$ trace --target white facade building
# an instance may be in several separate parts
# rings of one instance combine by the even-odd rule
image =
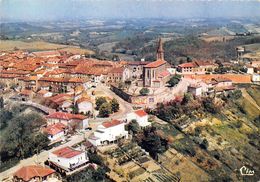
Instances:
[[[105,122],[98,126],[96,130],[88,139],[94,146],[106,145],[107,144],[113,143],[119,140],[119,139],[123,139],[128,138],[128,133],[125,129],[125,123],[121,121],[117,120],[113,120],[111,121]]]
[[[131,113],[127,114],[127,121],[129,122],[133,120],[136,120],[140,127],[143,128],[150,126],[152,125],[150,124],[152,123],[148,122],[148,114],[143,110],[138,110],[136,111],[135,111]]]
[[[48,135],[48,139],[53,143],[56,141],[59,141],[64,138],[65,131],[66,127],[64,124],[60,123],[55,123],[57,124],[50,125],[43,129],[43,133],[46,133]]]
[[[255,82],[260,82],[260,74],[253,74],[252,77],[252,81]]]
[[[65,147],[60,149],[59,149],[52,152],[49,152],[49,162],[50,162],[59,167],[67,171],[72,170],[87,163],[89,160],[86,152],[82,151],[79,151],[69,147]]]

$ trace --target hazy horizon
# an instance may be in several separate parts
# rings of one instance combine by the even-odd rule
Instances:
[[[260,0],[246,0],[242,1],[230,0],[219,0],[215,1],[211,0],[119,0],[54,0],[0,0],[0,13],[1,21],[42,21],[65,20],[96,19],[95,18],[119,19],[140,18],[260,18]]]

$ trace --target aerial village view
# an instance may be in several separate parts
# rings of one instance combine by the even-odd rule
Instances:
[[[246,1],[158,0],[96,0],[0,0],[0,181],[7,182],[167,182],[256,182],[260,180],[260,14],[260,2],[256,0]]]

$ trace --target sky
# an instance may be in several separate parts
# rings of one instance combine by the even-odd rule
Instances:
[[[35,21],[64,20],[68,19],[73,20],[82,19],[105,18],[114,18],[119,19],[126,18],[223,18],[260,17],[260,0],[0,0],[0,20],[17,21],[17,20],[26,21]]]

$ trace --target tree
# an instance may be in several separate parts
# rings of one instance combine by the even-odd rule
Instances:
[[[102,104],[99,109],[99,116],[102,117],[109,117],[109,113],[110,115],[112,113],[112,109],[110,104],[106,102]]]
[[[148,151],[151,156],[152,157],[157,160],[158,156],[158,153],[162,153],[168,149],[168,143],[167,139],[165,139],[161,137],[157,134],[156,129],[155,127],[152,127],[145,130],[144,131],[144,135],[141,141],[141,146],[147,151]]]
[[[74,114],[78,114],[79,113],[79,109],[77,101],[72,107],[72,113]]]
[[[173,87],[178,84],[181,79],[181,76],[180,75],[176,75],[172,77],[171,78],[167,83],[168,83],[170,87]]]
[[[208,148],[208,143],[207,139],[203,139],[202,143],[200,144],[201,148],[206,149]]]
[[[132,120],[129,124],[128,123],[127,130],[132,132],[133,134],[137,134],[140,128],[136,120]]]
[[[149,94],[149,89],[147,88],[143,88],[139,91],[140,95],[145,96]]]
[[[96,109],[99,110],[100,106],[105,103],[107,103],[107,101],[105,97],[99,97],[97,98],[96,99]]]
[[[119,109],[119,105],[118,101],[114,98],[113,98],[110,103],[112,112],[117,112]]]
[[[4,101],[3,97],[0,97],[0,108],[3,109],[4,107]]]
[[[92,175],[93,175],[93,179],[98,180],[103,180],[105,178],[106,170],[105,171],[104,167],[99,167],[98,169],[94,171]]]

